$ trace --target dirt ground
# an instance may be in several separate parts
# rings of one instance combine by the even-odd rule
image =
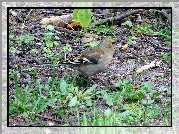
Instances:
[[[158,131],[160,133],[176,133],[179,129],[177,124],[179,123],[178,116],[178,103],[179,97],[177,87],[178,89],[178,80],[179,82],[178,72],[177,67],[178,69],[178,64],[177,64],[179,60],[174,60],[173,62],[172,60],[173,77],[172,77],[170,71],[164,69],[168,69],[171,65],[165,64],[163,64],[163,68],[157,68],[139,78],[136,82],[136,84],[139,80],[140,82],[145,79],[145,80],[149,77],[151,81],[155,82],[157,86],[156,88],[160,91],[161,91],[163,86],[160,82],[158,84],[159,79],[156,79],[155,75],[164,70],[165,76],[166,76],[164,81],[170,86],[171,84],[170,79],[171,81],[171,77],[173,78],[172,84],[173,92],[172,91],[173,107],[173,128],[159,128]],[[109,74],[113,74],[118,73],[116,74],[122,75],[123,72],[125,72],[133,70],[134,66],[140,67],[140,63],[138,59],[137,60],[136,55],[132,55],[133,59],[134,57],[133,63],[129,64],[125,63],[123,57],[126,58],[126,56],[129,52],[127,51],[123,51],[125,52],[120,55],[119,56],[116,52],[114,57],[118,57],[112,61],[112,68],[110,68],[109,67],[110,72],[103,74],[99,76],[97,74],[97,77],[101,77],[101,79],[105,79],[106,80],[110,83],[112,78],[108,79]],[[84,131],[77,128],[7,128],[6,125],[7,116],[6,114],[2,114],[3,119],[2,124],[2,129],[4,134],[9,133],[35,133],[39,132],[44,133],[57,133],[60,131],[64,133],[78,133],[82,131]],[[3,33],[3,51],[2,55],[3,59],[2,70],[2,76],[3,80],[2,89],[2,107],[3,105],[2,113],[6,113],[7,107],[7,87],[6,83],[7,63],[7,49],[6,39],[7,35]],[[66,2],[62,3],[55,2],[51,3],[45,3],[41,2],[33,3],[24,3],[20,2],[14,3],[10,3],[6,2],[8,3],[3,3],[3,16],[2,14],[3,25],[6,26],[6,8],[8,6],[24,6],[24,5],[32,7],[35,6],[65,6],[71,6],[71,3]],[[155,133],[156,130],[151,128],[144,129],[136,128],[132,128],[128,130],[124,129],[124,131],[133,132],[144,133],[148,132],[151,133]],[[134,6],[130,3],[111,3],[107,2],[109,3],[95,3],[96,6],[118,6],[116,5],[125,6]],[[140,53],[135,50],[137,48],[131,48],[131,51],[139,55],[142,53],[147,53],[144,51],[152,49],[152,47],[146,47],[144,46],[149,44],[145,42],[144,43],[139,45],[139,47],[143,47],[143,52]],[[39,10],[34,10],[34,13],[38,14],[39,21],[40,20],[45,16],[41,11],[40,13]],[[177,54],[175,55],[179,55],[178,51],[177,53],[178,45],[177,47],[178,42],[174,42],[176,43],[173,43],[173,48],[172,50]],[[115,34],[119,36],[122,33],[127,36],[126,32],[125,34],[123,30],[124,29],[119,29]],[[137,7],[138,6],[148,6],[147,3],[135,3]],[[120,66],[122,69],[117,70],[113,68],[115,65]],[[16,12],[20,11],[25,13],[23,14],[27,16],[26,11],[14,10]],[[125,79],[129,79],[133,76],[127,75],[126,75]],[[33,32],[33,27],[29,27],[31,28],[26,31],[22,31],[26,34],[28,30],[32,30]],[[116,128],[112,130],[116,131],[114,132],[119,132],[120,130]],[[38,33],[43,33],[44,31],[40,29],[39,29]],[[152,57],[151,55],[151,60],[157,59],[157,57]],[[102,86],[103,83],[97,82],[97,84]],[[89,132],[94,128],[88,128],[88,132]],[[6,31],[6,27],[5,28],[4,26],[2,31]],[[35,24],[30,24],[38,27],[38,25],[34,23]],[[178,10],[178,6],[173,9]],[[28,23],[32,23],[29,18]],[[68,37],[70,41],[73,37]],[[115,82],[115,78],[113,78],[112,82]],[[17,25],[16,25],[18,29],[18,22],[17,22],[16,21]],[[42,38],[38,34],[37,37]],[[44,77],[42,73],[40,77]],[[58,77],[60,78],[63,76],[59,75]],[[14,62],[12,60],[11,59],[10,63]],[[173,39],[177,37],[175,36],[174,35]],[[71,72],[66,72],[66,74],[70,73]],[[79,54],[78,50],[76,53]],[[152,3],[150,3],[151,5],[152,7]],[[175,14],[177,16],[176,11]],[[149,55],[152,53],[148,53]],[[108,130],[106,131],[110,131],[110,129]],[[101,130],[97,130],[95,131],[99,131]],[[116,62],[119,61],[121,62]]]

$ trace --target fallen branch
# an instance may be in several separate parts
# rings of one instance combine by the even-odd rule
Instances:
[[[172,49],[170,48],[163,47],[152,38],[148,39],[150,38],[146,37],[145,38],[141,33],[142,37],[144,37],[144,39],[151,44],[156,48],[165,50],[170,51]]]
[[[145,70],[158,66],[160,66],[158,65],[162,62],[161,61],[157,62],[159,61],[152,61],[152,62],[148,64],[143,66],[136,71],[137,73],[138,74],[144,71]]]
[[[161,15],[166,19],[168,20],[169,27],[171,30],[171,15],[166,13],[165,11],[155,10],[151,10],[157,12]]]
[[[93,28],[95,26],[97,26],[101,24],[103,24],[107,22],[112,22],[113,20],[118,21],[116,20],[121,20],[121,19],[126,17],[132,14],[137,14],[135,13],[143,12],[143,9],[138,9],[136,10],[130,10],[124,13],[123,13],[120,15],[116,17],[111,17],[104,19],[102,23],[96,22],[92,24]]]

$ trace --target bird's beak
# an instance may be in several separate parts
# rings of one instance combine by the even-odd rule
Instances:
[[[119,49],[119,48],[123,47],[122,46],[120,42],[117,42],[116,46],[115,44],[115,48]]]
[[[113,38],[113,43],[115,44],[114,47],[117,48],[121,48],[121,46],[120,42],[118,38]]]

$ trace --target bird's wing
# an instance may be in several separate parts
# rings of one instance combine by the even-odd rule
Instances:
[[[88,48],[84,51],[83,51],[82,55],[78,58],[75,59],[75,57],[72,61],[72,59],[67,61],[59,62],[59,65],[70,65],[74,66],[72,65],[76,66],[75,65],[77,66],[83,64],[97,64],[102,62],[102,56],[104,56],[104,52],[101,48],[97,47],[91,47],[89,48]]]
[[[85,64],[89,64],[87,63],[92,64],[97,64],[102,61],[100,60],[101,58],[104,54],[104,52],[101,48],[97,47],[93,47],[91,48],[87,48],[82,54],[79,60],[80,60]]]

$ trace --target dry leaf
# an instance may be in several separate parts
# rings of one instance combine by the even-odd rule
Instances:
[[[79,23],[81,22],[74,22],[68,25],[67,26],[68,29],[72,29],[72,28],[76,31],[83,29],[82,28],[81,24]]]
[[[127,50],[128,46],[128,44],[124,44],[126,45],[122,45],[121,50]]]
[[[68,15],[56,16],[52,16],[42,19],[43,20],[39,23],[41,24],[48,25],[48,24],[52,24],[54,26],[62,27],[66,27],[68,24],[72,22],[72,15],[70,14]]]

